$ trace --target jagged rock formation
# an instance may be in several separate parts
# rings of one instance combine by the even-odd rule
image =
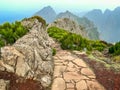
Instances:
[[[45,29],[42,24],[42,23],[37,20],[38,19],[35,19],[31,20],[26,20],[22,21],[22,23],[25,27],[29,28],[29,33],[21,38],[17,41],[16,42],[13,46],[6,46],[2,48],[1,49],[1,54],[0,67],[0,71],[7,71],[8,73],[11,72],[18,76],[22,77],[26,79],[31,79],[31,78],[37,81],[41,82],[41,83],[44,87],[48,87],[51,84],[53,71],[53,63],[52,54],[51,43]],[[38,90],[40,89],[36,89],[34,90]],[[17,89],[20,90],[22,89]],[[14,90],[13,88],[12,90]]]
[[[99,39],[99,34],[97,30],[97,28],[94,24],[93,22],[92,22],[88,19],[84,17],[81,18],[68,11],[61,13],[57,15],[56,19],[63,18],[68,18],[74,21],[75,21],[84,28],[84,31],[86,31],[88,36],[89,36],[89,38],[94,40]]]
[[[68,18],[60,18],[62,19],[58,19],[54,21],[54,22],[49,24],[48,27],[48,28],[54,26],[59,27],[57,28],[61,28],[70,32],[74,33],[79,34],[84,37],[89,38],[89,36],[88,36],[86,31],[85,31],[83,27],[76,22]]]

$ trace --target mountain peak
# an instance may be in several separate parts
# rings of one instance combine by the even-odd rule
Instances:
[[[111,11],[112,10],[106,9],[104,13],[105,14],[109,14]]]
[[[40,10],[49,10],[47,9],[52,10],[54,9],[50,6],[47,6],[42,9]]]
[[[46,21],[48,23],[52,22],[52,20],[53,22],[56,16],[56,13],[54,9],[50,6],[47,6],[43,8],[34,15],[37,15],[43,17]]]
[[[71,13],[71,12],[67,10],[65,13]]]

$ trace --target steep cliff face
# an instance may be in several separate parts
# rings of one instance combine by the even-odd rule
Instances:
[[[86,31],[84,29],[84,27],[83,27],[76,22],[68,18],[60,18],[62,19],[58,19],[56,20],[52,23],[48,25],[48,28],[52,26],[56,26],[57,27],[68,31],[74,33],[79,34],[84,37],[89,38],[89,36],[88,36]]]
[[[25,79],[32,79],[37,81],[41,83],[43,87],[47,87],[51,84],[53,71],[53,62],[52,55],[51,42],[48,40],[50,40],[46,32],[46,30],[43,26],[41,22],[40,23],[37,19],[33,19],[31,20],[26,20],[22,21],[22,24],[26,27],[28,28],[29,26],[29,33],[21,38],[17,41],[16,42],[13,46],[6,46],[2,48],[1,49],[1,54],[0,67],[0,71],[4,72],[4,71],[8,72],[13,73],[19,77],[23,77]],[[24,89],[19,89],[17,86],[18,90],[22,90]],[[37,90],[41,90],[39,89],[34,89]],[[1,77],[1,79],[5,79],[3,78]],[[29,89],[27,90],[31,90],[33,89]],[[10,80],[8,79],[7,79],[8,81]],[[14,90],[14,89],[15,88],[11,89]]]

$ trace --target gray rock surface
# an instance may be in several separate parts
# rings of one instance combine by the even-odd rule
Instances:
[[[49,37],[46,32],[46,28],[44,28],[40,22],[36,19],[33,20],[26,20],[22,21],[22,24],[26,27],[28,28],[29,26],[29,32],[24,36],[18,40],[16,42],[13,46],[6,46],[1,49],[1,53],[0,70],[4,71],[5,70],[9,72],[12,72],[18,75],[19,76],[25,77],[26,79],[29,78],[34,78],[36,80],[40,81],[44,87],[48,87],[51,83],[53,71],[54,64],[53,66],[52,50],[51,47],[51,42],[49,38]]]

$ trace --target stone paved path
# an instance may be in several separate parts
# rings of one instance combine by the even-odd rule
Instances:
[[[54,72],[53,78],[54,80],[53,79],[52,89],[50,90],[105,90],[104,87],[97,82],[96,77],[94,73],[83,60],[79,58],[75,55],[69,52],[70,51],[62,50],[57,48],[57,52],[55,56],[54,57],[54,65],[55,63]]]

